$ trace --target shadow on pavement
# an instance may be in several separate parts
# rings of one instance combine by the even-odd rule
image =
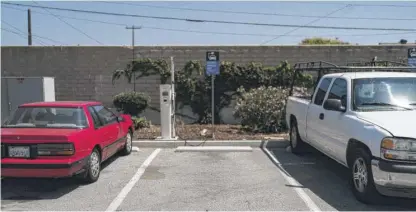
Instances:
[[[13,203],[20,203],[39,200],[48,199],[57,199],[64,195],[69,193],[79,187],[84,185],[82,181],[73,177],[69,177],[67,178],[54,178],[50,179],[44,178],[5,178],[1,180],[1,195],[2,205]],[[114,161],[119,157],[117,154],[110,158],[106,161],[102,163],[102,172]]]
[[[310,146],[301,157],[285,151],[285,149],[271,149],[270,151],[282,165],[277,164],[272,161],[279,169],[283,168],[283,172],[291,176],[295,179],[302,185],[301,187],[311,191],[322,200],[314,200],[318,206],[322,207],[321,210],[334,210],[330,208],[331,207],[340,211],[393,211],[416,211],[416,201],[413,199],[409,199],[389,197],[383,197],[377,205],[367,205],[362,203],[355,199],[355,198],[350,190],[348,178],[349,170],[335,161],[319,152]],[[296,185],[286,185],[289,187],[300,187]],[[330,206],[325,209],[325,203]],[[319,201],[324,203],[318,204]]]

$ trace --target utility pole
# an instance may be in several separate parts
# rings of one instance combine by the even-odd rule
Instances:
[[[31,46],[32,44],[32,37],[31,22],[31,12],[29,8],[28,10],[28,45]]]
[[[137,29],[141,29],[141,27],[138,27],[133,25],[130,27],[126,27],[126,29],[131,29],[132,31],[132,68],[133,68],[135,57],[135,49],[134,51],[135,45],[135,35],[134,31]],[[135,73],[133,71],[133,91],[136,91]]]

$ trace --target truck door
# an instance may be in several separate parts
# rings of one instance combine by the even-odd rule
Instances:
[[[307,115],[307,131],[306,129],[308,141],[316,148],[322,151],[326,151],[324,141],[325,137],[322,132],[322,128],[325,128],[323,121],[325,117],[324,116],[323,102],[324,102],[328,90],[333,78],[326,77],[321,79],[321,81],[315,92],[313,100],[308,108]]]
[[[322,142],[326,147],[327,153],[331,155],[335,159],[341,162],[346,163],[346,159],[345,155],[348,143],[349,137],[347,136],[349,127],[347,125],[353,124],[348,117],[348,112],[341,112],[337,111],[328,110],[324,109],[323,113],[325,118],[319,123],[321,124]],[[350,87],[347,80],[342,78],[338,78],[334,80],[326,99],[339,99],[347,110],[348,111],[348,106],[352,104],[350,104],[350,98],[348,98],[348,88]]]

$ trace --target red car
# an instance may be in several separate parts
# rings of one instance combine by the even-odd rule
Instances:
[[[1,131],[1,177],[38,177],[55,178],[73,176],[77,176],[89,183],[95,182],[99,178],[102,162],[118,152],[128,156],[132,150],[133,121],[129,115],[117,115],[99,102],[67,101],[58,101],[54,102],[45,102],[31,103],[20,105],[16,111],[3,123]]]

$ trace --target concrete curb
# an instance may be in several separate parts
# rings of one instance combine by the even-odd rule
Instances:
[[[133,146],[136,146],[140,148],[175,148],[183,146],[229,146],[234,147],[243,146],[255,148],[264,148],[262,147],[271,148],[285,148],[289,145],[289,141],[283,137],[281,138],[275,138],[272,140],[209,140],[205,141],[201,140],[192,140],[186,141],[182,140],[170,141],[143,140],[133,141]]]
[[[253,150],[251,147],[247,146],[205,146],[201,147],[199,146],[195,147],[191,146],[180,146],[175,149],[175,152],[252,152]]]

